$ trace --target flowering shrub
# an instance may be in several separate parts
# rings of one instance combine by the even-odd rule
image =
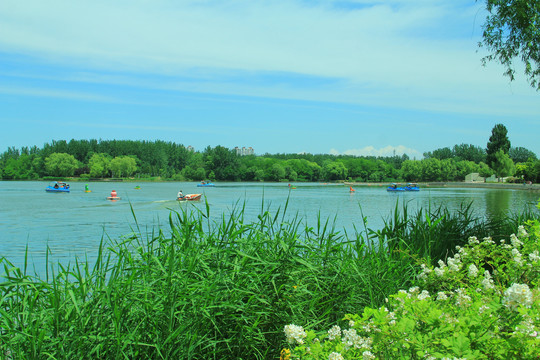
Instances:
[[[540,359],[540,296],[539,291],[540,269],[540,224],[536,221],[519,227],[517,235],[512,234],[508,240],[496,243],[490,238],[479,239],[470,236],[467,246],[457,247],[454,256],[438,262],[438,266],[421,264],[416,286],[406,291],[402,290],[388,299],[386,306],[377,309],[365,308],[362,314],[345,315],[344,324],[348,329],[336,325],[326,332],[305,331],[301,326],[291,325],[284,327],[291,350],[287,354],[287,359],[509,359]]]

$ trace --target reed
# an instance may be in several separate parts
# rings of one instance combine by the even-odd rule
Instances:
[[[390,252],[405,252],[415,256],[431,260],[434,265],[441,260],[453,255],[456,246],[462,246],[467,243],[468,237],[473,235],[479,238],[491,237],[495,240],[499,240],[517,231],[518,226],[531,219],[535,219],[539,216],[532,205],[524,208],[521,213],[512,213],[490,218],[480,214],[475,214],[472,210],[472,203],[462,204],[456,209],[450,210],[442,205],[425,209],[421,208],[411,213],[406,203],[396,203],[393,215],[384,220],[384,228],[377,230],[369,230],[367,235]]]
[[[454,214],[443,208],[409,214],[406,207],[398,209],[382,230],[368,230],[365,218],[360,223],[364,230],[350,235],[337,232],[332,221],[319,218],[315,227],[308,226],[296,215],[287,214],[287,204],[271,214],[263,205],[256,222],[245,222],[243,205],[239,204],[215,223],[210,221],[210,209],[207,203],[203,211],[196,208],[170,211],[169,229],[157,229],[152,236],[142,237],[137,228],[132,236],[118,240],[102,239],[96,262],[76,261],[71,265],[49,264],[45,280],[15,267],[5,258],[1,259],[5,274],[0,285],[0,357],[14,359],[276,359],[284,343],[283,329],[286,324],[299,323],[308,328],[329,328],[346,313],[358,313],[364,306],[379,307],[387,296],[409,286],[416,276],[419,257],[437,258],[448,253],[449,248],[483,226],[482,222],[472,216],[467,205]]]

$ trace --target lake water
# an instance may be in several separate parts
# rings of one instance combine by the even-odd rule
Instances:
[[[385,185],[357,187],[355,192],[351,193],[348,186],[330,184],[306,183],[295,184],[296,189],[289,190],[287,183],[217,183],[215,188],[199,188],[195,182],[186,183],[172,182],[158,183],[88,182],[90,193],[84,192],[85,183],[72,183],[70,193],[45,193],[46,182],[0,182],[0,257],[5,257],[17,266],[23,266],[25,250],[28,246],[29,261],[39,273],[43,270],[47,245],[51,251],[49,259],[55,262],[70,262],[76,257],[94,259],[102,237],[118,238],[133,233],[136,226],[131,209],[132,207],[142,233],[149,233],[160,228],[167,234],[169,213],[182,207],[189,209],[205,208],[205,197],[209,205],[212,219],[219,220],[222,214],[229,214],[234,208],[245,204],[245,217],[249,220],[254,220],[263,208],[273,213],[279,208],[283,209],[289,197],[287,213],[291,216],[298,214],[308,226],[316,226],[318,214],[323,219],[335,220],[336,228],[353,235],[356,228],[363,230],[362,217],[367,216],[368,227],[375,229],[382,227],[383,220],[390,216],[397,202],[407,202],[409,209],[423,208],[444,205],[451,209],[472,201],[475,211],[482,216],[495,216],[506,211],[521,212],[526,206],[537,203],[539,193],[531,191],[488,189],[424,188],[419,192],[388,193]],[[178,203],[174,197],[180,188],[184,194],[204,193],[203,201]],[[120,201],[112,202],[105,199],[113,189],[117,191]],[[140,184],[140,191],[134,188]]]

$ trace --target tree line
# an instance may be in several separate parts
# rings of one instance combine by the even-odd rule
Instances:
[[[468,144],[455,145],[452,149],[447,147],[424,153],[424,160],[410,159],[407,155],[382,157],[318,154],[273,154],[238,156],[235,151],[222,146],[208,147],[202,151],[194,151],[180,144],[162,141],[110,140],[60,140],[47,143],[41,148],[36,147],[10,148],[0,155],[0,177],[4,180],[31,180],[53,178],[78,177],[85,179],[120,178],[150,178],[159,177],[164,180],[189,181],[211,180],[230,181],[338,181],[377,182],[404,181],[416,182],[425,181],[463,181],[468,174],[475,173],[488,177],[494,174],[500,177],[515,176],[516,181],[540,182],[540,162],[532,151],[520,147],[512,148],[503,125],[496,125],[486,149]]]

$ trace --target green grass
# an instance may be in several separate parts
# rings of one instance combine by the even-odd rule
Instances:
[[[297,323],[309,328],[329,328],[347,313],[358,313],[366,306],[381,306],[387,296],[411,285],[417,272],[419,257],[442,258],[456,245],[471,235],[483,236],[497,226],[512,229],[520,219],[511,217],[497,224],[474,218],[468,205],[451,214],[445,207],[409,214],[406,204],[397,208],[382,230],[372,231],[361,221],[362,230],[351,236],[336,231],[331,221],[319,218],[314,228],[303,225],[302,219],[286,213],[287,205],[272,214],[262,206],[257,222],[244,222],[244,207],[239,205],[217,223],[210,223],[210,210],[207,203],[206,210],[187,209],[170,212],[170,229],[158,229],[150,238],[135,235],[127,239],[103,242],[95,263],[84,261],[65,266],[49,264],[45,279],[29,275],[3,258],[5,277],[0,284],[0,356],[9,359],[277,359],[284,344],[283,328],[286,324]]]

